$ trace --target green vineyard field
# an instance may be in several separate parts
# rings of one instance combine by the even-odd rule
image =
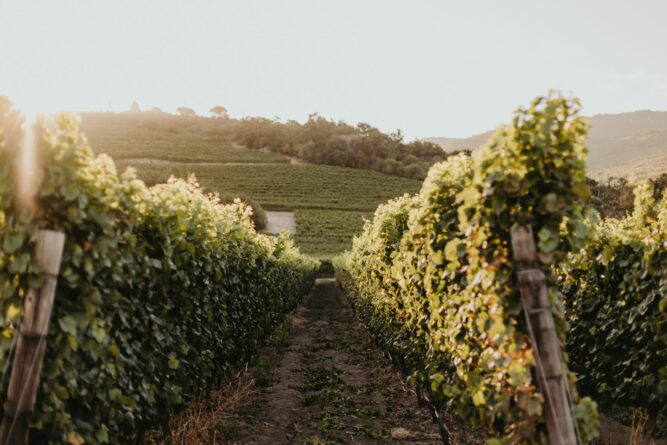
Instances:
[[[96,157],[78,134],[76,120],[65,116],[57,118],[55,131],[39,134],[38,163],[45,167],[33,210],[17,202],[15,159],[21,138],[7,133],[8,145],[0,147],[0,311],[3,315],[0,342],[0,363],[6,370],[28,287],[41,287],[41,274],[33,250],[36,231],[45,227],[66,233],[65,247],[36,409],[30,420],[34,440],[51,443],[79,444],[130,443],[141,440],[145,431],[165,423],[175,408],[211,389],[219,381],[242,367],[312,287],[318,262],[299,253],[289,236],[270,237],[255,232],[249,218],[249,209],[241,204],[222,205],[192,182],[175,180],[149,188],[130,174],[118,174],[110,157]]]
[[[361,233],[364,217],[368,217],[381,202],[404,193],[415,193],[419,187],[419,181],[364,170],[322,165],[292,165],[289,158],[276,153],[239,147],[216,132],[218,121],[214,119],[159,115],[160,125],[146,123],[156,120],[149,112],[147,116],[129,114],[85,113],[82,120],[82,128],[96,152],[108,154],[117,161],[120,169],[131,166],[137,169],[140,177],[151,184],[165,181],[171,174],[186,179],[192,172],[205,189],[227,195],[239,193],[251,198],[269,210],[294,210],[297,227],[296,242],[303,252],[322,258],[330,258],[350,247],[353,235]],[[234,165],[220,165],[214,163],[231,163]]]
[[[114,122],[90,120],[86,125],[98,152],[106,152],[116,159],[93,153],[73,116],[59,116],[52,126],[35,126],[39,186],[32,206],[17,199],[22,171],[14,168],[23,138],[12,106],[1,108],[0,174],[0,365],[8,369],[26,292],[43,284],[33,245],[40,228],[61,230],[67,237],[36,411],[29,420],[34,440],[68,444],[139,443],[182,410],[245,365],[310,291],[317,273],[330,274],[317,259],[333,258],[336,277],[356,315],[430,411],[445,442],[450,436],[447,421],[491,445],[549,444],[551,409],[538,381],[543,351],[538,350],[520,276],[527,268],[543,277],[544,306],[550,315],[553,345],[562,374],[557,374],[580,443],[593,443],[601,427],[601,413],[626,423],[639,412],[656,438],[667,433],[667,196],[649,180],[636,185],[634,210],[621,218],[602,220],[593,208],[585,167],[587,121],[579,116],[580,102],[552,93],[517,111],[512,124],[499,128],[485,145],[471,155],[460,153],[432,166],[424,182],[357,169],[292,163],[283,156],[235,146],[215,135],[215,126],[202,119],[174,119],[170,127],[137,126],[136,117],[119,115]],[[249,208],[239,201],[223,205],[213,193],[250,196],[269,210],[294,210],[297,234],[270,236],[254,231]],[[513,233],[518,228],[533,234],[536,252],[529,261],[516,255]],[[341,310],[331,282],[319,295]]]

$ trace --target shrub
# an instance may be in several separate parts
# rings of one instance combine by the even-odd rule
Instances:
[[[667,197],[656,200],[650,183],[646,180],[635,188],[634,212],[620,219],[608,219],[595,228],[593,241],[585,248],[575,253],[558,268],[566,303],[566,314],[571,327],[568,337],[568,347],[574,368],[580,376],[581,390],[595,397],[608,411],[629,411],[633,408],[643,408],[654,420],[660,417],[667,421],[667,298]]]
[[[405,165],[402,168],[402,172],[403,176],[415,179],[423,179],[426,175],[426,170],[421,164],[417,163]]]
[[[4,368],[27,287],[40,284],[39,269],[32,254],[36,230],[46,228],[65,231],[67,237],[35,415],[30,420],[34,438],[56,443],[128,443],[141,437],[143,430],[161,423],[186,400],[212,387],[219,379],[248,360],[258,346],[312,285],[317,263],[299,254],[287,236],[272,238],[256,233],[249,220],[250,211],[244,204],[221,205],[215,196],[204,194],[194,181],[174,180],[148,188],[129,171],[119,174],[109,157],[94,155],[77,131],[77,120],[63,115],[55,120],[55,130],[39,134],[38,154],[43,171],[34,212],[18,208],[14,198],[16,179],[11,167],[16,150],[15,140],[0,149],[0,310],[2,326],[0,338],[0,364]]]
[[[559,335],[564,338],[566,327],[550,265],[561,261],[567,252],[580,248],[587,237],[583,202],[588,196],[584,172],[586,122],[578,116],[579,102],[554,95],[536,99],[528,109],[518,111],[512,125],[499,129],[486,146],[469,157],[460,154],[432,167],[420,193],[414,197],[406,196],[379,207],[372,222],[367,223],[362,236],[355,238],[351,253],[336,262],[338,275],[347,289],[356,312],[398,366],[424,391],[437,411],[448,410],[471,425],[483,427],[493,438],[489,443],[546,443],[543,399],[533,378],[534,357],[520,301],[510,242],[510,229],[516,224],[531,226],[537,236],[539,257],[548,283]],[[578,420],[584,441],[596,435],[597,412],[592,400],[579,401]]]

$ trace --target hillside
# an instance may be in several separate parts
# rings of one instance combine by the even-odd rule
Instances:
[[[591,125],[587,143],[589,150],[588,168],[592,177],[624,176],[651,177],[667,171],[667,111],[637,111],[628,113],[595,115],[589,118]],[[465,138],[434,137],[425,139],[440,145],[447,150],[473,149],[485,143],[492,131]]]
[[[306,253],[326,257],[336,254],[349,247],[353,235],[361,230],[364,218],[369,217],[378,204],[403,193],[418,191],[419,181],[361,169],[329,165],[303,164],[285,154],[260,148],[261,144],[252,148],[241,145],[234,138],[240,121],[187,116],[176,116],[164,113],[83,113],[82,128],[95,151],[111,155],[122,169],[130,166],[137,169],[141,177],[150,183],[165,181],[171,175],[186,177],[192,172],[208,190],[226,194],[242,194],[256,201],[268,210],[293,210],[296,221],[296,241]],[[632,175],[642,177],[656,176],[667,170],[667,112],[640,111],[632,113],[594,116],[590,119],[592,126],[589,136],[589,174],[597,178]],[[430,138],[448,150],[474,148],[484,143],[491,135],[491,131],[467,138]],[[318,128],[335,129],[337,125],[318,118]],[[252,129],[246,121],[244,130]]]
[[[245,148],[233,143],[218,131],[221,121],[214,119],[165,115],[160,118],[169,120],[168,125],[147,125],[146,113],[135,115],[128,113],[82,113],[82,129],[94,150],[99,153],[106,153],[116,160],[119,169],[134,167],[141,178],[149,184],[166,181],[171,175],[186,177],[193,172],[207,190],[224,194],[242,194],[253,199],[268,210],[293,210],[296,221],[296,242],[303,252],[320,257],[330,257],[350,247],[353,235],[361,231],[364,218],[370,218],[379,204],[393,197],[418,191],[421,181],[364,170],[326,165],[303,164],[283,155],[262,150]]]

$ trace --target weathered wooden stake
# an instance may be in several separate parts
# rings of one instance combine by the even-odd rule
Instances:
[[[541,391],[545,399],[546,417],[549,438],[552,445],[576,445],[577,441],[574,424],[564,380],[564,366],[562,360],[562,353],[548,296],[545,275],[538,267],[536,248],[531,227],[515,226],[511,231],[513,255],[517,263],[517,273],[523,308],[529,327],[532,331],[531,340],[533,349],[536,353],[537,373]]]
[[[28,416],[34,409],[46,345],[46,337],[52,309],[65,239],[65,234],[58,232],[43,230],[39,232],[36,247],[36,258],[43,272],[43,284],[41,289],[30,289],[24,299],[24,312],[12,367],[7,397],[3,407],[4,415],[0,429],[0,445],[22,445],[28,443]]]

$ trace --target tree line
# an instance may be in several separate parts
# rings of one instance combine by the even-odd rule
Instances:
[[[355,127],[341,120],[337,121],[323,117],[316,113],[310,114],[305,124],[292,120],[282,121],[276,118],[249,117],[240,119],[231,119],[225,106],[214,106],[210,111],[212,118],[198,117],[193,109],[182,107],[177,109],[178,115],[168,114],[159,109],[142,112],[133,106],[128,113],[119,113],[140,121],[139,125],[151,130],[175,133],[186,131],[200,131],[215,137],[221,137],[249,148],[279,153],[311,163],[372,170],[392,175],[424,180],[430,166],[460,152],[447,152],[435,143],[418,140],[406,142],[403,133],[399,130],[388,134],[366,123],[358,123]]]
[[[378,171],[386,174],[418,179],[424,179],[430,166],[445,159],[453,153],[444,151],[438,144],[418,140],[406,142],[400,130],[387,134],[366,123],[360,123],[354,126],[342,121],[336,121],[322,117],[318,114],[311,114],[304,124],[291,120],[284,122],[263,118],[249,118],[229,121],[220,131],[240,144],[253,149],[265,149],[301,159],[311,163],[332,165]]]

